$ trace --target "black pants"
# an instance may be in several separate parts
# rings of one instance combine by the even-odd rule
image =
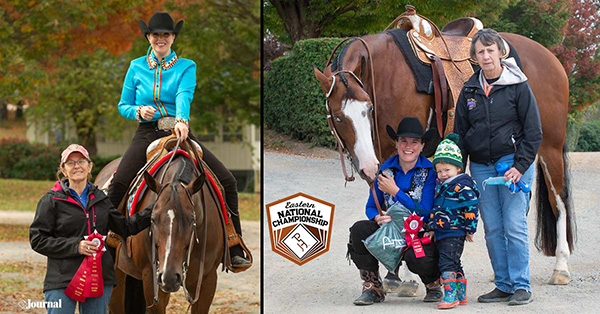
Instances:
[[[355,223],[350,229],[350,242],[348,245],[348,250],[353,261],[358,269],[367,270],[376,272],[379,268],[379,261],[367,250],[362,241],[379,229],[379,225],[373,220],[363,220]],[[432,283],[440,277],[440,273],[438,269],[438,256],[436,246],[432,243],[423,245],[425,256],[417,259],[413,250],[409,248],[403,255],[402,259],[405,261],[410,271],[417,274],[421,279],[424,284]]]
[[[463,269],[461,263],[461,257],[464,247],[465,239],[464,235],[460,237],[450,237],[444,238],[440,240],[436,240],[436,244],[439,254],[439,260],[438,264],[440,272],[459,272],[464,275]]]
[[[108,197],[116,208],[124,196],[137,173],[146,163],[146,148],[155,140],[170,135],[170,131],[158,130],[156,122],[140,124],[130,145],[126,151],[110,185]],[[237,183],[235,178],[229,170],[202,144],[190,133],[189,137],[199,143],[203,151],[203,159],[213,171],[223,186],[225,191],[224,196],[226,202],[233,213],[232,221],[237,232],[241,235],[241,227],[238,212],[238,202]]]

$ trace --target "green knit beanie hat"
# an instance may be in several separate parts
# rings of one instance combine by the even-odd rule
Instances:
[[[450,133],[446,137],[438,146],[434,155],[433,163],[434,167],[438,163],[443,162],[451,164],[463,169],[463,164],[461,151],[457,145],[459,138],[458,134]]]

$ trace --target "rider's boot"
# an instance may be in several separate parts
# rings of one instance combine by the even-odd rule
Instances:
[[[380,279],[378,271],[375,272],[366,270],[360,269],[360,276],[363,281],[362,294],[358,298],[354,300],[354,305],[370,305],[376,303],[383,302],[385,299],[385,294],[382,283]]]
[[[232,216],[231,214],[229,223],[226,229],[228,234],[228,241],[235,243],[230,247],[231,265],[234,272],[238,272],[246,270],[252,266],[252,262],[246,256],[244,249],[242,247],[243,243],[241,239],[241,226],[239,216],[236,212]],[[234,225],[232,229],[230,225]]]

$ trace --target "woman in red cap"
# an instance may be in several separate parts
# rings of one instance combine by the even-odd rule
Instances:
[[[48,307],[48,313],[74,313],[79,300],[79,313],[106,313],[113,286],[117,284],[113,266],[113,259],[110,253],[104,249],[104,239],[110,229],[124,237],[138,233],[149,226],[152,212],[152,205],[127,219],[116,210],[105,194],[90,182],[93,164],[86,149],[82,146],[72,143],[62,153],[56,182],[53,188],[42,197],[38,204],[34,219],[30,227],[30,244],[33,250],[47,257],[47,268],[43,289],[46,301],[59,307]],[[100,254],[98,263],[101,270],[102,285],[94,296],[86,297],[77,291],[77,283],[83,279],[92,277],[82,274],[88,262],[83,263],[86,257],[95,257]]]

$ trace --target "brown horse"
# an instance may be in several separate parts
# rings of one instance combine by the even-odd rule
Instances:
[[[358,40],[348,43],[338,56],[334,71],[329,64],[323,73],[315,68],[314,73],[327,97],[326,101],[331,111],[332,126],[337,132],[342,146],[346,149],[353,166],[364,180],[372,182],[380,164],[395,153],[393,141],[384,134],[386,125],[396,126],[403,117],[416,116],[423,125],[428,125],[428,118],[434,102],[434,96],[417,92],[412,72],[391,36],[384,32],[361,37],[365,44]],[[537,172],[538,214],[536,246],[549,256],[556,256],[555,268],[550,280],[550,284],[567,284],[570,280],[567,262],[572,251],[575,234],[575,225],[572,216],[568,179],[565,138],[566,133],[569,93],[568,79],[560,62],[549,50],[532,40],[516,34],[502,33],[503,37],[513,45],[520,56],[525,74],[537,100],[542,122],[543,140],[539,149]],[[373,91],[372,85],[375,89],[376,103],[372,101]]]
[[[141,272],[145,302],[147,306],[147,313],[165,313],[171,292],[176,292],[182,286],[194,313],[208,313],[217,286],[217,268],[223,259],[224,249],[224,231],[219,212],[218,201],[209,184],[205,184],[206,172],[195,172],[193,163],[189,158],[181,154],[176,154],[169,165],[155,174],[157,178],[163,177],[165,183],[161,183],[146,172],[144,174],[149,190],[138,203],[138,208],[143,208],[155,202],[152,215],[152,226],[132,238],[131,247],[133,263]],[[110,303],[111,313],[125,313],[124,304],[124,284],[126,274],[119,269],[115,268],[119,284],[113,291]],[[99,187],[104,184],[108,174],[113,174],[119,162],[112,162],[99,173],[96,183]],[[206,241],[209,234],[210,240]],[[153,261],[155,265],[153,272]]]

